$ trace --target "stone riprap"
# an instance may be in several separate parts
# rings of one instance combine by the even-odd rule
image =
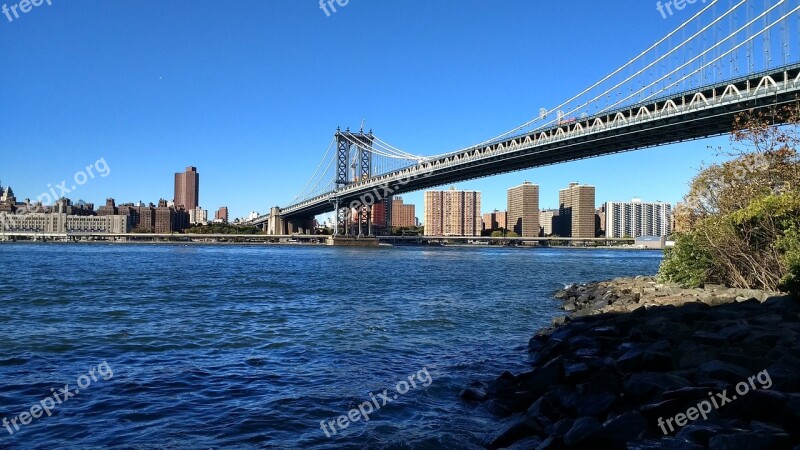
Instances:
[[[540,449],[800,449],[800,308],[800,302],[791,297],[775,293],[729,289],[716,285],[694,290],[656,283],[654,279],[641,277],[570,287],[556,294],[571,314],[554,320],[554,326],[537,334],[528,343],[533,370],[515,375],[507,372],[491,383],[476,382],[461,393],[464,401],[479,403],[504,419],[497,431],[487,434],[485,448]]]

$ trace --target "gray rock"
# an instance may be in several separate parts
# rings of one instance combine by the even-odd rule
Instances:
[[[503,429],[497,436],[493,438],[487,446],[490,449],[496,449],[505,448],[520,440],[533,435],[533,431],[526,422],[524,417],[516,418],[503,428]]]
[[[610,392],[604,392],[596,394],[583,394],[575,393],[569,398],[568,403],[580,416],[604,417],[617,401],[618,396]]]
[[[543,396],[534,402],[528,409],[526,413],[528,425],[538,434],[545,434],[548,429],[552,426],[552,422],[548,416],[554,412],[548,398]]]
[[[575,421],[574,426],[564,435],[564,442],[567,447],[575,447],[579,445],[585,445],[597,437],[602,430],[602,425],[595,417],[581,417]]]
[[[749,371],[751,375],[759,372],[770,365],[772,363],[767,359],[750,356],[739,353],[724,352],[718,354],[717,358],[721,361],[733,364],[741,367]]]
[[[790,440],[788,435],[784,434],[780,435],[753,433],[735,433],[737,434],[719,435],[711,437],[709,441],[709,450],[738,450],[742,449],[755,450],[773,450],[783,448],[787,448]]]
[[[506,448],[508,450],[528,450],[535,449],[542,443],[542,439],[536,436],[532,436],[518,441],[511,446]]]
[[[690,346],[687,348],[683,348],[674,352],[673,353],[678,361],[677,367],[680,369],[696,368],[718,358],[718,350],[703,347],[693,346],[695,347]]]
[[[556,436],[550,436],[543,441],[539,445],[535,450],[560,450],[563,448],[563,444],[561,438]]]
[[[648,423],[644,416],[637,412],[630,411],[607,420],[602,426],[603,430],[602,436],[616,448],[624,448],[625,444],[632,440],[639,439],[647,429]]]
[[[563,437],[573,426],[574,420],[570,418],[565,418],[560,420],[547,429],[547,433],[554,436]]]
[[[563,366],[564,373],[564,377],[568,382],[575,383],[588,377],[589,373],[589,368],[587,364],[580,362],[565,362]]]
[[[751,375],[750,371],[734,364],[717,360],[713,360],[698,367],[695,378],[697,382],[701,383],[711,381],[720,381],[733,384],[737,383],[745,379]]]
[[[714,346],[723,346],[727,345],[728,341],[727,337],[721,334],[704,331],[696,331],[692,336],[693,340],[699,343]]]
[[[633,441],[628,443],[627,450],[704,450],[704,447],[688,441],[671,437],[666,437],[658,440],[641,440]]]
[[[635,399],[647,399],[656,394],[660,394],[667,391],[691,386],[691,383],[684,378],[676,375],[660,373],[646,372],[644,373],[635,373],[629,376],[624,383],[623,390],[625,394],[630,396]]]
[[[725,337],[728,341],[735,342],[740,341],[747,336],[753,331],[751,326],[746,324],[739,324],[735,325],[728,326],[718,331],[718,335]]]
[[[696,422],[691,422],[677,432],[676,438],[685,440],[707,447],[711,438],[718,435],[724,434],[741,433],[747,431],[738,427],[734,422],[728,421],[702,421]]]
[[[637,346],[630,349],[616,360],[617,365],[623,372],[630,372],[642,368],[642,362],[645,353],[643,349]]]
[[[480,388],[468,388],[461,391],[460,396],[461,399],[466,401],[485,402],[488,398],[486,391]]]

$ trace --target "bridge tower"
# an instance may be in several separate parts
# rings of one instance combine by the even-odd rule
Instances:
[[[370,178],[373,174],[373,147],[374,137],[371,131],[365,134],[362,128],[358,133],[351,132],[349,128],[344,132],[338,127],[335,135],[336,149],[336,177],[335,184],[337,190],[345,187],[352,183]],[[335,201],[336,218],[335,235],[340,234],[342,229],[345,235],[373,235],[373,205],[359,205],[355,208],[339,202],[338,197]],[[391,200],[387,204],[391,207]],[[386,200],[382,206],[385,208]]]

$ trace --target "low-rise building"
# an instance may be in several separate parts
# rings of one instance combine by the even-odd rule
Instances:
[[[65,213],[46,213],[12,214],[3,211],[0,215],[0,233],[40,233],[55,234],[78,233],[91,233],[96,234],[100,233],[119,234],[128,233],[130,229],[128,216],[115,215],[111,216],[87,216],[69,215]]]

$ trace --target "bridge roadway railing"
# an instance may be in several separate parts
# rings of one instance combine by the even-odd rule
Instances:
[[[282,209],[282,213],[289,215],[300,212],[321,203],[330,203],[336,198],[346,197],[406,179],[414,179],[439,170],[480,160],[529,149],[539,146],[645,123],[718,108],[781,94],[800,92],[800,65],[793,65],[723,83],[711,85],[683,93],[598,114],[567,124],[563,124],[512,137],[505,140],[445,155],[433,161],[429,161],[348,185],[342,189],[321,195]]]

